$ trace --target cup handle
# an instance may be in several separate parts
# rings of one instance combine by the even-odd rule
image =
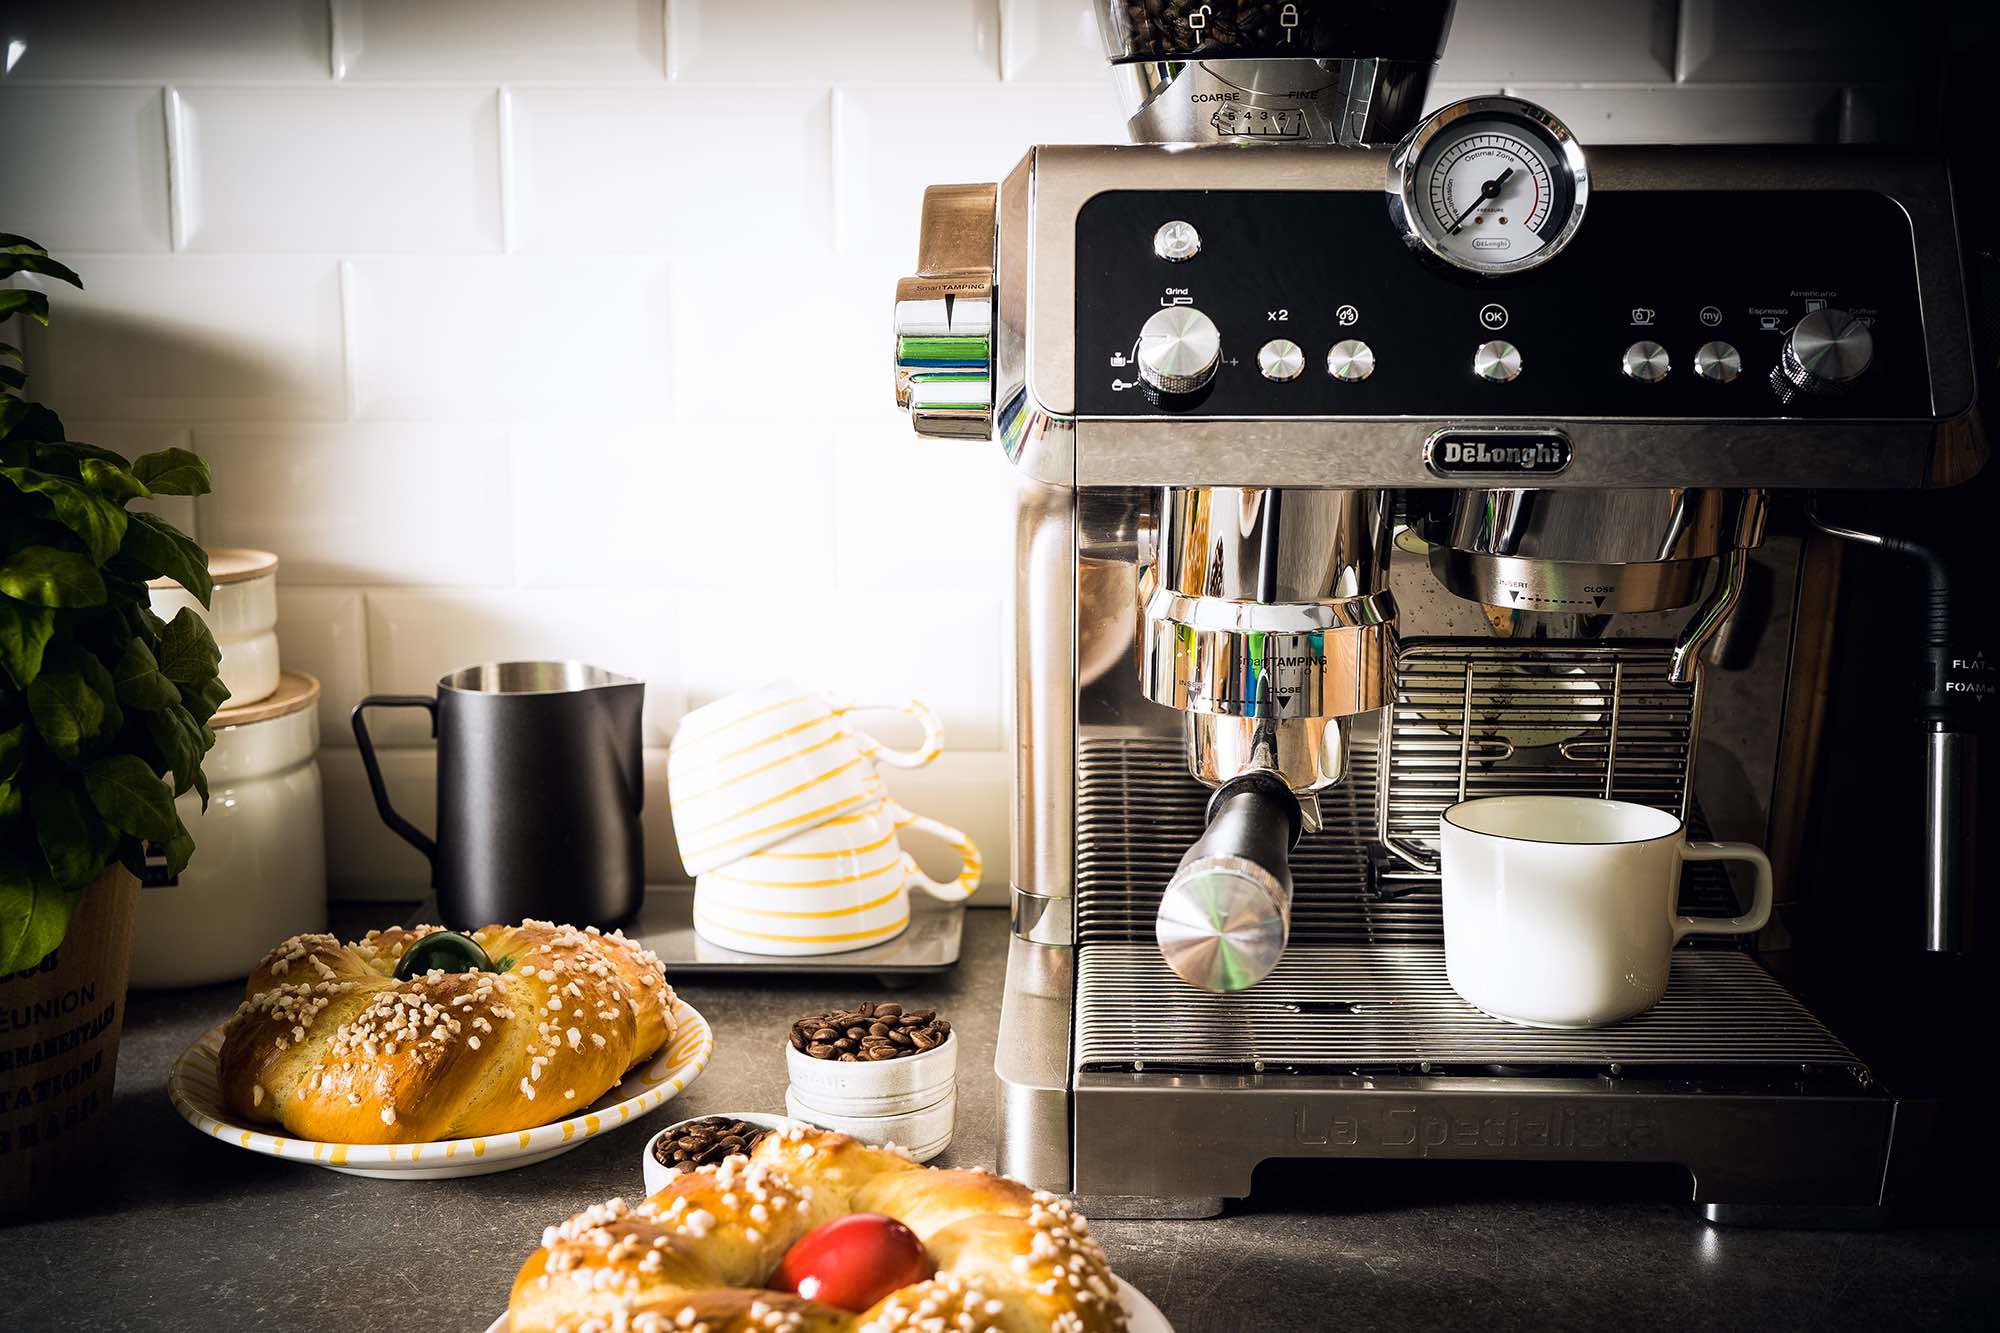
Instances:
[[[832,710],[838,717],[849,713],[872,711],[899,711],[914,717],[923,728],[924,738],[921,746],[914,750],[897,750],[884,745],[864,733],[859,738],[863,752],[871,758],[898,768],[916,768],[928,764],[942,754],[943,728],[936,714],[920,701],[913,699],[901,704],[870,704],[858,703],[839,705]]]
[[[393,809],[364,718],[364,710],[373,707],[420,707],[429,712],[432,736],[437,734],[437,701],[430,696],[372,695],[363,699],[352,710],[351,723],[375,803],[381,817],[389,827],[421,852],[435,865],[436,843]]]
[[[903,858],[907,881],[942,902],[963,902],[979,887],[983,868],[982,856],[976,845],[964,832],[934,819],[915,814],[891,801],[884,801],[883,809],[898,831],[909,829],[928,834],[955,847],[962,857],[962,868],[952,883],[941,883],[930,878],[906,851]]]
[[[1750,908],[1745,914],[1730,918],[1698,918],[1676,915],[1674,922],[1675,943],[1690,935],[1731,935],[1751,933],[1762,929],[1770,917],[1773,897],[1773,878],[1770,863],[1764,851],[1750,843],[1690,841],[1681,846],[1681,859],[1689,861],[1741,860],[1751,863],[1754,869],[1755,881]]]

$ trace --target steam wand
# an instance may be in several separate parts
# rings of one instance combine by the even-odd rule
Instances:
[[[1820,517],[1817,494],[1807,497],[1807,520],[1825,535],[1917,560],[1924,573],[1922,666],[1919,713],[1926,730],[1925,784],[1926,806],[1925,844],[1926,948],[1933,952],[1961,952],[1967,947],[1967,911],[1974,874],[1973,841],[1976,829],[1977,727],[1993,689],[1993,672],[1983,647],[1959,642],[1955,631],[1952,591],[1947,566],[1937,550],[1911,540],[1836,525]]]

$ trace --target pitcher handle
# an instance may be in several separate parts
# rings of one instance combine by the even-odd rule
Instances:
[[[837,717],[856,712],[879,711],[899,711],[915,718],[923,728],[924,736],[922,745],[914,750],[897,750],[882,744],[863,732],[857,738],[863,751],[868,757],[898,768],[918,768],[940,757],[943,745],[943,730],[941,722],[935,713],[919,700],[912,699],[902,703],[892,704],[849,703],[836,706],[833,711]]]
[[[352,727],[378,812],[390,829],[405,839],[435,865],[436,847],[435,841],[393,809],[364,718],[364,710],[371,707],[419,707],[429,712],[432,737],[437,735],[436,700],[430,696],[390,695],[371,695],[359,702],[351,712]]]

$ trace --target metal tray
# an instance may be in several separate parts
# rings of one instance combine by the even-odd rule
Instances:
[[[692,926],[693,885],[648,885],[639,918],[626,932],[660,956],[672,977],[711,975],[811,975],[864,973],[887,979],[938,974],[950,970],[960,959],[965,905],[940,903],[919,892],[911,894],[911,920],[907,929],[893,939],[867,948],[833,954],[797,957],[747,954],[726,949],[698,937]]]

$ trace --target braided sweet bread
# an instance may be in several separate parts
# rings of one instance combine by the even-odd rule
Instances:
[[[1068,1202],[987,1172],[919,1167],[899,1152],[869,1147],[847,1136],[792,1123],[760,1140],[749,1154],[685,1172],[635,1209],[615,1198],[544,1230],[543,1245],[518,1272],[510,1305],[510,1333],[920,1333],[1111,1333],[1127,1326],[1105,1255]],[[930,1277],[896,1289],[857,1313],[763,1287],[795,1244],[835,1218],[860,1213],[896,1219],[920,1240]]]
[[[529,1129],[579,1112],[672,1039],[671,995],[660,960],[621,934],[527,920],[517,927],[488,926],[459,941],[473,955],[482,948],[495,970],[446,971],[433,966],[399,981],[398,963],[427,936],[438,935],[411,960],[418,963],[447,939],[436,926],[378,931],[345,946],[330,934],[298,935],[275,948],[248,979],[247,997],[225,1030],[218,1077],[227,1106],[251,1122],[275,1122],[300,1139],[347,1143],[425,1142]]]

